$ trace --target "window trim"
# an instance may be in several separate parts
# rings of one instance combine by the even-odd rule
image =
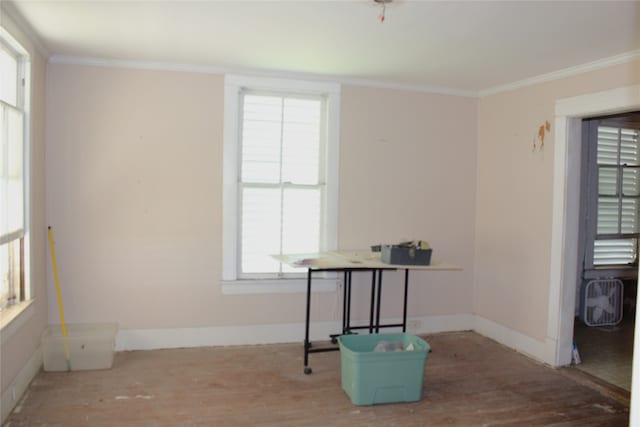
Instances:
[[[1,316],[0,329],[4,333],[5,328],[11,323],[14,318],[21,318],[21,314],[30,307],[34,297],[33,293],[32,272],[34,267],[31,261],[31,55],[4,27],[0,26],[0,42],[7,46],[18,59],[18,78],[23,80],[18,82],[16,105],[5,104],[23,112],[23,229],[8,236],[20,234],[22,239],[22,259],[23,267],[21,273],[23,277],[22,281],[23,291],[22,299],[9,310],[11,314],[6,313]]]
[[[321,241],[325,250],[337,249],[337,242],[339,151],[340,85],[335,83],[317,82],[266,77],[259,77],[235,75],[225,75],[224,92],[223,174],[222,273],[223,286],[228,286],[234,282],[247,283],[246,279],[238,281],[238,214],[239,128],[240,106],[240,93],[243,88],[261,91],[274,91],[326,96],[327,109],[326,208],[324,231]],[[293,282],[297,286],[307,282],[303,279],[269,279],[265,280],[255,279],[255,283],[263,282],[271,284],[267,287],[278,293],[272,285],[280,280],[290,288]]]

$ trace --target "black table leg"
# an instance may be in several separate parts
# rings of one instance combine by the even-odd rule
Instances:
[[[376,322],[375,333],[379,333],[380,326],[380,322],[381,300],[381,296],[382,280],[383,270],[378,270],[378,287],[377,291],[376,312]]]
[[[369,333],[373,333],[374,323],[374,311],[376,298],[375,300],[376,278],[376,270],[373,270],[372,273],[371,291],[370,308],[369,331]]]
[[[348,278],[347,280],[348,272],[346,271],[344,272],[343,291],[343,304],[342,327],[342,332],[343,334],[348,333],[347,326],[347,296]]]
[[[404,295],[403,320],[402,325],[402,331],[406,333],[407,317],[407,301],[408,293],[409,273],[409,269],[405,269],[405,274]]]
[[[350,315],[351,307],[352,282],[352,272],[347,270],[346,274],[348,279],[347,280],[347,301],[346,320],[345,318],[346,326],[346,333],[350,333],[351,331]]]
[[[309,349],[311,345],[309,340],[310,318],[311,291],[311,282],[312,270],[308,268],[307,281],[306,311],[305,337],[304,348],[304,373],[308,375],[312,373],[312,369],[308,365],[308,361]]]

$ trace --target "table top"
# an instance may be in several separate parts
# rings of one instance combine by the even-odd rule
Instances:
[[[368,250],[362,250],[360,251],[331,251],[314,253],[271,255],[277,260],[292,267],[322,270],[323,269],[394,269],[450,271],[463,269],[459,266],[433,258],[430,265],[410,265],[390,264],[381,261],[381,256],[380,252],[372,252]]]

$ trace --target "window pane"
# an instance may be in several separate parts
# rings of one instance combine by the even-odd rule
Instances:
[[[282,129],[282,101],[281,97],[267,96],[245,95],[243,99],[242,152],[241,178],[242,182],[266,183],[275,183],[280,182],[280,168]]]
[[[1,138],[0,149],[0,235],[4,235],[24,229],[24,204],[23,149],[23,113],[3,105],[0,108],[0,134]]]
[[[0,235],[5,234],[8,227],[6,220],[7,215],[5,211],[8,205],[8,174],[6,154],[8,151],[8,140],[5,129],[5,120],[7,108],[2,104],[0,104]]]
[[[0,308],[7,307],[10,294],[9,265],[9,244],[0,245]]]
[[[608,198],[600,197],[598,200],[597,225],[597,234],[614,234],[619,232],[618,228],[619,208],[618,204],[619,202],[617,198]]]
[[[320,211],[321,205],[321,191],[318,189],[285,189],[284,193],[283,214],[283,253],[314,253],[320,251],[320,241],[321,219]],[[283,272],[299,271],[283,264]]]
[[[624,196],[636,196],[640,195],[640,170],[636,168],[624,168],[622,174],[623,172],[622,192]]]
[[[597,165],[618,165],[618,154],[619,140],[618,136],[619,130],[615,128],[600,126],[598,128],[597,155]]]
[[[281,231],[281,194],[280,189],[244,188],[242,193],[241,246],[242,244],[241,271],[245,273],[255,273],[270,272],[275,273],[279,271],[279,263],[269,256],[280,253]]]
[[[620,164],[632,166],[636,166],[640,165],[640,155],[638,141],[638,130],[626,129],[620,129]]]
[[[7,243],[0,245],[0,310],[10,305],[20,301],[22,299],[21,294],[22,277],[21,266],[22,260],[21,239],[16,239]]]
[[[618,168],[614,167],[603,167],[601,165],[598,169],[598,195],[617,195],[617,182]]]
[[[7,184],[8,207],[7,222],[7,232],[17,231],[24,228],[23,222],[24,212],[23,147],[23,114],[13,109],[8,109],[8,116],[7,125],[8,133]]]
[[[619,239],[615,240],[596,240],[594,243],[594,266],[615,265],[623,265],[632,264],[635,262],[637,255],[637,239]]]
[[[319,180],[320,131],[322,102],[320,100],[294,99],[285,99],[284,110],[283,149],[283,181],[299,184],[317,184]]]
[[[285,189],[284,193],[283,214],[283,253],[300,253],[317,252],[319,249],[320,233],[320,223],[321,219],[320,215],[321,193],[319,189]]]
[[[3,44],[0,53],[0,99],[13,106],[17,106],[18,92],[18,61],[12,54],[5,49]]]
[[[625,198],[622,199],[621,214],[621,233],[629,234],[638,232],[638,199],[633,199]]]

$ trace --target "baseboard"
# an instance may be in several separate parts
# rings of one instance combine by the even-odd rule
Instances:
[[[513,329],[504,326],[481,316],[475,315],[474,320],[473,330],[479,334],[492,339],[504,345],[543,363],[555,366],[555,341],[546,338],[545,341],[540,341],[523,334]]]
[[[304,323],[289,323],[285,324],[253,325],[163,329],[139,329],[119,330],[116,341],[116,351],[213,346],[244,345],[303,342],[305,332]],[[408,319],[408,332],[415,333],[430,333],[467,330],[473,329],[473,315],[457,315],[431,316]],[[310,329],[310,337],[311,341],[327,340],[330,334],[334,334],[341,330],[341,321],[329,321],[327,322],[312,322]],[[385,319],[384,323],[399,323],[402,319]],[[362,324],[367,322],[360,322],[356,320],[352,324]]]
[[[253,325],[207,327],[195,328],[119,330],[116,341],[116,351],[131,350],[143,350],[167,348],[178,348],[212,346],[245,345],[303,342],[305,331],[303,323],[291,323],[287,324]],[[310,329],[310,340],[326,340],[330,334],[339,330],[341,322],[314,322]]]
[[[286,324],[222,326],[193,328],[155,329],[139,329],[119,330],[116,341],[116,351],[217,346],[270,344],[279,343],[301,343],[304,339],[304,323],[288,323]],[[555,342],[549,339],[539,341],[481,316],[469,314],[458,314],[454,315],[429,316],[409,318],[407,322],[407,333],[424,334],[472,330],[543,363],[555,366]],[[339,321],[312,322],[310,329],[310,340],[315,341],[327,340],[330,334],[336,333],[342,328]],[[384,319],[384,323],[401,323],[401,318]],[[392,332],[398,329],[383,329],[382,332]],[[351,324],[362,324],[367,323],[355,320]]]
[[[1,399],[0,412],[1,418],[0,425],[2,425],[12,410],[19,411],[20,407],[16,407],[32,380],[38,374],[43,364],[42,349],[39,345],[36,350],[27,361],[16,377],[2,393]]]
[[[449,315],[429,316],[413,318],[408,319],[408,332],[416,334],[426,334],[446,332],[468,331],[473,330],[474,320],[474,316],[471,314],[457,314],[453,315]]]

